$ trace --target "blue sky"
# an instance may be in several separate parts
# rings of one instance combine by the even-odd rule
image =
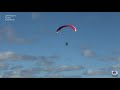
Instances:
[[[0,50],[0,76],[3,77],[70,77],[97,78],[95,77],[102,78],[107,77],[112,79],[111,71],[116,69],[119,73],[120,63],[120,47],[119,49],[120,44],[119,40],[120,36],[120,12],[0,12],[0,43],[1,41]],[[57,35],[55,31],[61,26],[67,24],[72,24],[77,28],[77,32],[75,32],[69,27],[62,30]],[[5,21],[5,15],[16,15],[16,17],[13,17],[15,21]],[[69,42],[69,46],[65,46],[65,42]]]

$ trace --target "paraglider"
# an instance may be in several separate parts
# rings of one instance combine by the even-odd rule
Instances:
[[[60,31],[64,28],[66,27],[70,27],[75,33],[77,30],[75,26],[68,24],[70,25],[64,25],[60,27],[56,30],[56,33],[60,33],[58,32]],[[68,46],[68,42],[65,42],[65,45]]]

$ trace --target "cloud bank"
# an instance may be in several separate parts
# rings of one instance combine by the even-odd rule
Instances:
[[[6,41],[12,43],[24,44],[31,43],[35,40],[32,39],[27,39],[19,37],[17,37],[17,33],[15,28],[11,25],[5,25],[7,26],[0,27],[0,41]]]

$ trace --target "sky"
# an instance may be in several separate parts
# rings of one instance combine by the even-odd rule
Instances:
[[[0,77],[3,78],[30,78],[68,78],[107,78],[119,78],[120,66],[120,44],[119,40],[120,36],[120,12],[0,12]],[[69,24],[76,26],[77,32],[75,32],[69,27],[63,28],[57,35],[56,31],[61,25],[66,25]],[[112,71],[118,72],[117,76],[112,76]],[[65,45],[66,42],[68,42],[68,46]]]

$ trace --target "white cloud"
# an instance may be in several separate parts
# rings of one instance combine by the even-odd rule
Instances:
[[[101,61],[109,61],[120,62],[120,56],[117,55],[120,54],[120,50],[113,50],[112,53],[114,54],[110,55],[112,54],[108,55],[102,55],[98,54],[91,49],[87,46],[83,45],[80,46],[81,50],[81,55],[85,57],[91,58]]]
[[[114,65],[109,68],[116,70],[114,69],[120,69],[120,64],[116,64],[118,65]]]
[[[82,76],[80,75],[72,75],[68,76],[62,76],[62,78],[82,78]]]
[[[17,71],[9,71],[5,72],[2,76],[4,78],[21,78],[20,70],[15,70]]]
[[[23,44],[30,43],[34,41],[33,39],[29,39],[29,40],[24,38],[18,37],[17,38],[17,33],[15,28],[11,25],[5,25],[7,26],[0,27],[0,40],[4,40],[11,43],[18,43]]]
[[[84,69],[84,66],[78,65],[80,66],[67,66],[55,67],[49,68],[45,68],[44,71],[57,73],[59,72],[68,71],[72,71]]]
[[[39,66],[44,65],[48,67],[52,66],[55,62],[55,60],[59,59],[59,56],[53,55],[51,56],[46,56],[48,57],[44,56],[39,56],[39,58],[38,56],[39,60],[36,64],[36,66]]]
[[[0,52],[0,60],[3,60],[14,59],[16,58],[16,54],[15,53],[10,51],[5,51],[7,52]]]
[[[5,72],[2,76],[4,78],[34,78],[35,76],[33,75],[37,74],[37,72],[31,69],[27,69],[21,70],[23,69],[19,70],[13,70]]]
[[[45,75],[45,78],[63,78],[63,75],[55,74],[48,74],[50,75]]]
[[[0,78],[3,78],[3,75],[0,75]]]
[[[112,54],[115,54],[120,55],[120,50],[112,50]]]
[[[0,70],[4,70],[9,68],[9,65],[5,63],[0,63]]]
[[[35,20],[39,19],[40,17],[40,13],[38,12],[32,12],[32,19]]]
[[[86,71],[82,74],[85,75],[111,75],[111,72],[106,71],[102,70],[90,70]]]
[[[10,70],[19,70],[24,68],[25,67],[21,65],[15,65],[17,66],[12,66],[11,65]]]
[[[79,75],[66,75],[54,74],[48,74],[50,75],[46,75],[45,78],[81,78],[81,76]]]
[[[7,78],[30,78],[28,77],[32,78],[36,77],[37,74],[37,77],[43,77],[54,78],[65,77],[62,75],[57,74],[60,72],[67,71],[71,71],[80,70],[84,68],[83,66],[79,65],[77,66],[64,66],[49,68],[40,67],[36,67],[26,68],[26,69],[21,66],[14,66],[14,67],[9,69],[9,71],[4,72],[2,76],[2,77]],[[44,73],[46,74],[43,76],[42,76],[41,72]],[[70,77],[77,77],[77,76],[73,75],[74,76],[67,76]],[[78,78],[79,77],[80,77],[79,75]]]
[[[120,56],[106,56],[102,57],[102,56],[98,58],[98,60],[105,61],[110,61],[119,62],[120,60]]]
[[[81,55],[87,57],[95,57],[96,56],[95,52],[91,51],[93,50],[88,49],[84,49],[81,51]]]
[[[80,48],[84,50],[85,49],[89,49],[89,47],[87,45],[83,44],[82,45],[81,43]]]
[[[22,54],[18,54],[14,52],[10,51],[6,51],[4,52],[0,52],[0,61],[13,60],[23,60],[32,61],[36,61],[36,64],[34,65],[39,66],[44,66],[48,67],[52,66],[55,62],[55,59],[56,61],[59,57],[55,55],[49,56],[38,56],[28,55],[24,54],[26,55]]]

